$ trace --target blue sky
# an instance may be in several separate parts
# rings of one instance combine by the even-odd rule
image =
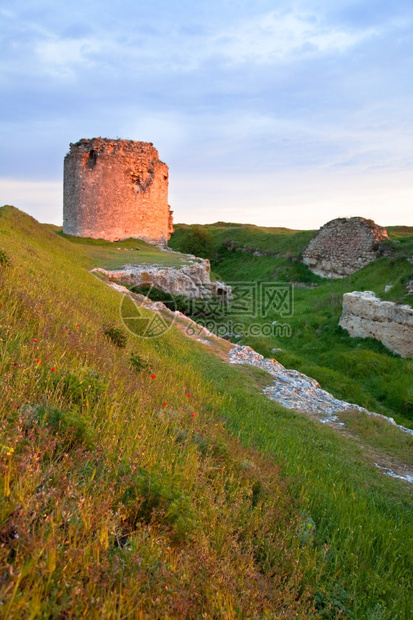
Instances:
[[[413,2],[380,0],[291,1],[247,0],[134,0],[106,1],[17,0],[0,3],[0,142],[0,204],[13,204],[41,220],[61,224],[63,159],[72,141],[95,136],[151,141],[170,168],[170,200],[176,222],[205,223],[220,220],[297,228],[316,228],[334,217],[358,215],[372,218],[382,225],[413,223]]]

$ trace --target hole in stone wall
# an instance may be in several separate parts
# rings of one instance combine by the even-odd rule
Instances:
[[[86,163],[86,167],[90,169],[92,169],[96,166],[98,154],[97,151],[96,151],[92,149],[89,153]]]

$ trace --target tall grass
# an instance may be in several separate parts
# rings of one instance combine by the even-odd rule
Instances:
[[[298,501],[291,496],[276,464],[232,438],[221,421],[222,398],[188,360],[191,350],[176,332],[170,332],[161,343],[130,338],[120,347],[103,326],[119,324],[119,295],[86,273],[84,251],[46,231],[30,218],[10,208],[0,210],[1,245],[11,262],[1,270],[0,325],[1,426],[0,599],[3,618],[56,617],[229,618],[283,616],[313,617],[314,598],[302,575],[313,551],[301,550],[298,537],[301,520]],[[129,360],[144,360],[147,366],[137,371]]]
[[[114,618],[394,618],[408,619],[413,605],[411,583],[413,517],[408,492],[402,482],[387,480],[353,444],[301,415],[290,412],[261,396],[255,386],[263,380],[262,373],[225,364],[173,329],[159,339],[143,340],[129,334],[122,348],[104,332],[120,326],[119,295],[86,272],[91,260],[86,246],[71,244],[11,207],[0,209],[0,247],[10,260],[0,268],[0,376],[2,395],[0,403],[0,458],[2,481],[0,488],[0,611],[5,618],[109,617]],[[143,361],[138,371],[130,359]]]

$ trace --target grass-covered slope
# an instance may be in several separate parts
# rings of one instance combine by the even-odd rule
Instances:
[[[248,248],[270,253],[274,255],[288,254],[293,255],[297,254],[303,250],[317,231],[297,231],[285,228],[266,227],[262,227],[249,224],[235,224],[220,222],[202,227],[211,233],[216,249],[227,242],[231,242],[235,246],[242,248]],[[175,231],[168,244],[175,249],[179,249],[183,241],[194,226],[182,224],[176,224]]]
[[[157,246],[151,245],[141,240],[130,238],[114,243],[101,239],[81,238],[64,234],[60,228],[52,227],[58,235],[83,249],[92,266],[113,270],[121,268],[126,264],[144,264],[148,265],[157,264],[166,267],[179,267],[188,262],[188,258],[184,255],[180,255],[174,252],[171,253],[160,250]]]
[[[21,212],[9,207],[0,209],[0,240],[4,258],[1,270],[1,441],[2,475],[0,537],[1,570],[0,597],[4,618],[61,617],[223,617],[265,615],[267,609],[277,609],[292,617],[294,610],[306,617],[309,605],[305,586],[296,563],[301,551],[294,541],[298,513],[274,463],[243,447],[225,431],[219,414],[228,399],[215,391],[194,368],[194,346],[172,330],[159,341],[110,339],[104,332],[119,336],[119,295],[85,271],[89,261],[82,248],[61,239]],[[132,355],[148,365],[138,373]]]
[[[413,518],[407,485],[384,477],[356,445],[304,416],[284,410],[258,392],[266,377],[254,369],[231,367],[173,328],[158,339],[142,340],[124,331],[119,316],[120,294],[89,274],[93,245],[72,243],[12,207],[0,208],[0,468],[0,612],[3,618],[335,618],[408,619],[413,604],[411,584]]]
[[[216,321],[222,325],[243,324],[242,341],[268,357],[274,357],[288,368],[294,368],[318,380],[324,388],[332,392],[335,396],[393,417],[400,423],[413,428],[413,360],[402,359],[390,353],[380,342],[369,339],[352,339],[338,324],[342,309],[343,292],[357,290],[372,290],[381,298],[401,303],[413,304],[413,295],[407,295],[406,284],[413,276],[413,230],[408,227],[390,227],[385,255],[348,278],[334,282],[314,275],[299,259],[314,232],[265,228],[220,223],[204,227],[212,239],[211,263],[216,276],[230,283],[283,283],[294,286],[292,316],[283,317],[275,308],[264,314],[258,304],[255,316],[240,316],[235,309]],[[178,250],[191,231],[191,227],[180,225],[171,240],[171,245]],[[280,326],[285,324],[290,328],[282,330]],[[256,249],[261,250],[263,255],[256,255]],[[273,321],[278,321],[279,326],[272,326]],[[260,329],[264,329],[265,335],[259,335]],[[387,285],[393,287],[386,292]]]

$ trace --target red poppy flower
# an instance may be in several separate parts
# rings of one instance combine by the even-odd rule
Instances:
[[[34,337],[33,342],[38,342],[38,340],[39,339],[35,338]]]
[[[165,406],[168,404],[165,402],[163,402],[162,405]]]
[[[189,398],[191,395],[189,394],[185,395]]]
[[[195,417],[195,413],[193,413],[192,412],[191,417]]]
[[[55,371],[55,367],[52,367],[51,370],[53,373]]]
[[[41,360],[40,359],[36,359],[36,363],[41,363]]]
[[[153,374],[152,374],[151,377],[151,379],[153,379],[157,376]]]

